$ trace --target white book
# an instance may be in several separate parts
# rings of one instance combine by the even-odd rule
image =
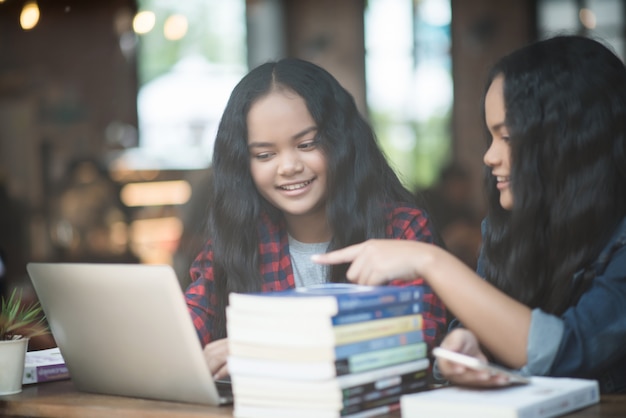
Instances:
[[[59,348],[57,347],[48,349],[27,352],[25,358],[25,365],[23,379],[23,384],[30,384],[58,380],[69,379],[69,373],[66,365]]]
[[[422,369],[428,367],[429,363],[429,359],[425,357],[425,348],[420,351],[416,351],[417,357],[402,359],[402,362],[394,364],[382,364],[378,367],[366,370],[360,370],[344,374],[338,373],[337,367],[334,362],[296,363],[284,362],[269,360],[262,360],[240,357],[228,356],[228,368],[232,376],[255,376],[280,379],[293,379],[299,381],[311,381],[329,379],[345,376],[366,376],[371,372],[375,372],[378,370],[385,370],[387,367],[398,366],[408,369],[412,368],[416,361]],[[413,350],[413,346],[406,346],[409,350]]]
[[[435,416],[439,418],[457,417],[472,418],[546,418],[560,416],[567,413],[599,402],[600,396],[598,383],[594,380],[567,378],[541,377],[532,377],[529,384],[490,389],[476,389],[454,386],[401,396],[401,403],[402,418]]]
[[[303,287],[277,292],[263,292],[243,294],[239,293],[230,293],[229,298],[229,306],[234,310],[269,313],[279,313],[291,315],[295,312],[302,314],[313,314],[330,316],[339,315],[371,308],[377,308],[397,304],[422,302],[422,288],[418,286],[401,287],[397,286],[366,286],[347,283],[329,283],[325,284]]]
[[[273,408],[258,406],[252,406],[239,404],[235,402],[233,413],[234,418],[366,418],[383,416],[388,414],[397,410],[399,406],[398,404],[386,405],[347,415],[341,415],[339,411],[318,409],[317,410],[307,409]]]
[[[383,391],[392,388],[404,390],[405,388],[410,389],[412,393],[422,389],[426,386],[429,363],[427,358],[419,361],[369,372],[342,376],[338,378],[320,380],[280,379],[263,376],[254,376],[232,375],[232,389],[235,396],[238,400],[257,398],[277,400],[281,402],[289,400],[310,401],[333,401],[341,403],[344,399],[378,391]]]
[[[376,338],[384,337],[406,332],[423,330],[423,319],[422,314],[413,314],[372,320],[350,324],[334,326],[329,322],[326,327],[309,327],[296,325],[290,328],[281,320],[272,321],[264,318],[262,312],[257,314],[260,323],[250,326],[233,319],[232,310],[227,310],[228,321],[227,326],[229,341],[234,341],[252,344],[277,345],[291,345],[299,347],[316,346],[326,347],[344,345]]]

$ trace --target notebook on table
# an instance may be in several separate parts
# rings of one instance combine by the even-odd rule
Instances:
[[[232,403],[232,396],[229,385],[214,381],[207,366],[200,342],[188,311],[180,285],[173,269],[167,265],[64,263],[28,263],[27,270],[56,341],[66,362],[70,376],[77,390],[95,393],[214,405]]]

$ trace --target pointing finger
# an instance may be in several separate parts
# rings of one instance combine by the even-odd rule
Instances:
[[[312,261],[321,264],[334,264],[351,263],[358,255],[360,253],[362,244],[357,244],[342,249],[323,254],[316,254],[311,257]]]

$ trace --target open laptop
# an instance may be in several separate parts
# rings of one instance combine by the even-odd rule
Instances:
[[[79,391],[182,402],[219,405],[233,402],[231,388],[216,385],[207,366],[199,339],[188,311],[180,285],[172,268],[166,265],[59,263],[28,263],[27,269],[55,339],[65,360],[74,385]]]

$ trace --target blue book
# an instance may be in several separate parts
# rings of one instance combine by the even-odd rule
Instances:
[[[254,293],[231,293],[229,297],[229,304],[231,308],[243,311],[254,311],[260,313],[298,313],[317,314],[331,316],[379,307],[415,302],[422,303],[422,287],[418,286],[399,287],[395,286],[367,286],[352,284],[329,283],[315,286],[291,289],[285,291]]]
[[[400,304],[388,305],[380,307],[375,307],[364,310],[360,310],[334,316],[330,319],[333,325],[343,325],[367,321],[385,318],[408,315],[419,313],[421,308],[421,303],[417,302],[411,302]]]
[[[230,354],[239,357],[279,361],[333,362],[344,359],[353,358],[362,354],[403,346],[413,345],[424,341],[422,329],[405,332],[337,346],[332,344],[321,345],[301,345],[243,341],[233,338],[229,338]]]

